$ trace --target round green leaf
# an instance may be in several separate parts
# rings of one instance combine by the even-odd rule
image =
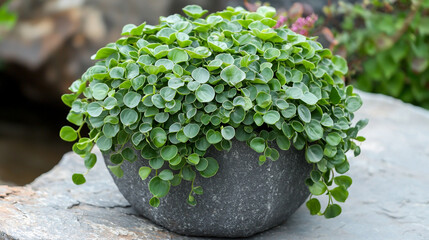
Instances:
[[[113,97],[106,97],[108,98],[104,99],[103,104],[104,108],[108,109],[106,110],[110,110],[113,109],[117,104],[117,99]]]
[[[155,169],[160,169],[164,164],[165,161],[160,157],[155,156],[155,157],[149,160],[149,164],[151,168],[157,170]]]
[[[141,124],[139,127],[139,131],[142,133],[146,133],[150,131],[151,129],[152,131],[152,127],[151,124],[145,123]]]
[[[348,161],[344,161],[342,164],[335,166],[335,170],[340,174],[344,174],[345,173],[350,169],[350,165]]]
[[[179,78],[171,78],[168,82],[168,86],[173,89],[177,89],[183,86],[184,86],[184,82]]]
[[[280,50],[275,48],[271,48],[267,49],[264,53],[264,58],[271,62],[272,61],[278,57],[280,56]]]
[[[311,145],[306,149],[305,156],[307,161],[312,163],[316,163],[323,159],[323,151],[322,147],[318,144],[313,144],[315,145]]]
[[[97,158],[95,154],[91,153],[91,154],[85,156],[84,161],[85,167],[88,169],[92,169],[95,165],[97,161]]]
[[[172,186],[176,186],[180,185],[182,179],[180,175],[179,174],[175,174],[172,180],[170,180],[170,182]]]
[[[122,178],[124,174],[123,170],[122,170],[120,165],[116,165],[118,166],[108,166],[108,167],[110,170],[116,177],[121,178]]]
[[[119,125],[115,124],[106,123],[103,127],[102,131],[105,136],[109,138],[111,138],[115,137],[117,133],[118,133],[120,129]]]
[[[175,90],[169,87],[165,87],[160,90],[160,94],[163,99],[168,102],[172,101],[174,99],[176,92]]]
[[[154,94],[156,95],[152,95],[151,100],[153,104],[157,108],[159,108],[155,110],[158,111],[158,109],[162,109],[165,108],[165,101],[160,94]],[[146,112],[145,115],[146,117]]]
[[[221,61],[223,64],[228,66],[234,63],[234,59],[231,54],[227,53],[223,53],[216,55],[215,60]]]
[[[83,184],[87,181],[86,180],[83,174],[73,174],[72,176],[72,180],[74,184],[79,185]]]
[[[213,87],[207,84],[203,84],[196,90],[195,95],[198,101],[203,102],[210,102],[214,99],[215,95],[215,91],[214,91]]]
[[[175,166],[179,165],[182,161],[182,157],[180,155],[176,155],[174,158],[169,161],[169,164],[173,166]]]
[[[263,118],[264,122],[268,124],[273,125],[280,120],[280,116],[279,112],[272,110],[268,111],[264,116],[263,114]]]
[[[339,56],[333,56],[332,59],[332,63],[334,64],[334,68],[337,72],[338,71],[344,75],[347,74],[348,70],[347,61],[346,63],[345,59]]]
[[[87,105],[87,113],[92,117],[96,117],[100,116],[103,110],[103,107],[97,102],[92,102]]]
[[[115,67],[111,69],[109,74],[112,79],[119,79],[123,78],[125,73],[125,69],[121,67]]]
[[[159,148],[163,146],[166,142],[167,141],[167,137],[166,133],[162,128],[158,127],[157,127],[153,129],[152,129],[150,133],[150,138],[154,145]]]
[[[196,137],[200,130],[200,126],[199,125],[194,123],[191,123],[187,125],[183,128],[183,132],[187,138],[192,138]]]
[[[311,199],[306,202],[307,209],[308,208],[310,210],[310,214],[312,215],[316,215],[316,214],[320,213],[321,207],[321,205],[318,199],[314,198]]]
[[[200,6],[196,5],[188,5],[182,9],[184,13],[190,17],[194,18],[196,19],[201,17],[208,12],[207,10],[203,10]]]
[[[361,101],[360,97],[354,96],[347,98],[345,102],[346,109],[350,112],[354,112],[358,110],[362,105],[362,99]]]
[[[165,169],[161,171],[159,175],[159,178],[163,179],[161,180],[169,181],[173,179],[174,177],[173,173],[172,171],[168,169]]]
[[[323,114],[321,121],[321,125],[325,126],[326,127],[332,127],[334,124],[332,119],[329,115],[325,113],[326,114]]]
[[[188,161],[191,163],[189,164],[196,165],[199,163],[200,159],[199,155],[195,153],[192,154],[191,153],[188,157]]]
[[[142,98],[140,94],[139,94],[135,92],[131,91],[124,96],[123,101],[126,106],[130,108],[134,108],[135,107],[140,103],[141,99]]]
[[[325,184],[322,182],[318,181],[318,182],[313,183],[313,185],[309,186],[310,193],[317,196],[317,195],[321,195],[326,192],[327,189]]]
[[[257,138],[253,138],[250,143],[250,147],[257,152],[260,153],[264,152],[266,145],[266,140],[260,137],[255,137]]]
[[[205,83],[209,80],[210,76],[209,70],[208,72],[205,68],[203,68],[199,67],[192,71],[192,76],[197,82],[201,83]]]
[[[352,179],[348,176],[342,175],[344,176],[338,176],[334,178],[334,180],[335,184],[336,184],[345,188],[346,189],[350,187],[352,183]]]
[[[234,128],[230,126],[228,126],[224,127],[221,131],[221,133],[224,139],[229,140],[231,140],[235,135],[235,130]]]
[[[175,49],[170,50],[168,54],[168,59],[172,60],[175,63],[179,63],[188,61],[188,54],[183,49],[177,48],[173,48]]]
[[[330,145],[332,146],[336,146],[340,143],[342,139],[340,135],[336,132],[331,132],[333,133],[329,133],[326,138],[326,142]]]
[[[230,85],[234,86],[245,79],[246,75],[243,71],[236,66],[234,65],[230,65],[222,70],[220,75],[223,80]]]
[[[198,187],[194,187],[193,190],[195,194],[202,195],[203,193],[203,188],[200,186],[196,186]]]
[[[170,146],[166,146],[162,147],[162,148],[160,152],[161,157],[165,160],[168,161],[172,160],[177,154],[178,152],[178,148],[174,145],[168,145]]]
[[[341,214],[341,210],[342,211],[340,206],[336,204],[331,204],[333,205],[328,205],[328,206],[325,211],[324,215],[327,219],[336,217]]]
[[[137,121],[138,117],[138,113],[134,110],[133,109],[129,109],[127,108],[122,111],[120,115],[120,119],[123,125],[127,126],[134,124]]]
[[[160,177],[156,176],[151,179],[149,183],[149,189],[150,191],[155,197],[160,198],[166,196],[170,189],[170,182],[168,181],[162,180]]]
[[[200,172],[205,170],[208,166],[208,160],[205,158],[200,158],[199,162],[198,163],[195,167],[199,172],[200,170]]]
[[[160,113],[156,114],[154,118],[156,122],[161,123],[162,123],[166,122],[169,118],[169,114],[165,112]]]
[[[65,126],[61,128],[60,133],[60,137],[65,141],[72,142],[76,140],[78,136],[77,133],[72,127],[69,126]]]
[[[303,106],[302,104],[298,106],[298,115],[303,122],[308,123],[311,121],[311,113],[309,109],[304,105]]]
[[[191,50],[192,49],[185,49],[191,58],[200,59],[206,58],[210,56],[212,53],[207,47],[199,46],[201,47],[197,47]]]
[[[92,96],[97,100],[103,100],[107,95],[109,91],[109,88],[107,84],[101,83],[97,83],[91,88],[92,92]]]
[[[209,157],[208,157],[204,159],[206,159],[208,164],[204,171],[200,171],[201,176],[205,178],[209,178],[214,176],[217,172],[219,168],[218,162],[213,158]]]
[[[139,74],[140,69],[138,64],[136,63],[131,63],[129,64],[128,64],[126,68],[127,72],[127,79],[132,79],[138,76]]]
[[[330,191],[331,195],[333,196],[336,201],[341,202],[345,202],[348,197],[348,192],[345,188],[341,187],[337,187],[331,190]]]
[[[310,122],[310,123],[305,124],[304,129],[310,141],[316,141],[322,138],[323,136],[323,129],[320,123],[316,120],[312,119]]]
[[[291,122],[291,125],[294,130],[298,132],[300,132],[304,131],[304,127],[301,123],[301,122],[295,120]]]
[[[188,165],[182,168],[182,178],[187,181],[191,181],[195,179],[196,175],[197,174],[193,171],[191,166],[189,165]]]
[[[100,150],[105,151],[110,150],[112,146],[112,139],[110,138],[105,137],[107,136],[102,136],[99,138],[98,139],[96,143]]]
[[[301,89],[297,87],[291,87],[287,89],[286,92],[287,97],[293,99],[301,99],[303,95],[303,93]]]
[[[110,156],[110,160],[113,164],[117,164],[117,165],[122,163],[123,161],[123,156],[119,153],[115,153],[117,154],[113,154]]]
[[[302,101],[309,105],[315,105],[318,101],[319,100],[315,95],[310,92],[305,92],[301,98]]]
[[[215,144],[220,142],[222,140],[222,136],[221,133],[212,129],[208,130],[210,131],[207,131],[206,137],[207,141],[211,144]]]
[[[281,110],[287,109],[289,105],[285,100],[281,99],[277,99],[275,103],[277,107]]]
[[[156,208],[159,207],[160,203],[160,202],[159,198],[155,197],[152,197],[149,202],[149,203],[151,206]]]
[[[282,135],[278,135],[277,137],[276,135],[276,142],[278,146],[281,150],[288,150],[290,147],[290,141],[286,136]]]
[[[243,107],[239,106],[238,105],[232,112],[230,117],[232,121],[233,122],[237,124],[241,123],[245,118],[245,111]]]
[[[200,85],[201,84],[195,81],[192,81],[187,84],[187,88],[191,91],[196,91],[199,87]]]
[[[152,170],[150,167],[141,167],[139,170],[139,175],[143,181],[144,180],[147,179]]]
[[[262,108],[266,108],[270,106],[272,102],[272,100],[271,95],[265,92],[259,92],[256,97],[256,101],[258,106]]]

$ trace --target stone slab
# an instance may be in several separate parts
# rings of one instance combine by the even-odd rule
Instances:
[[[343,205],[343,212],[341,216],[328,220],[321,217],[312,217],[303,205],[285,224],[250,238],[254,240],[273,239],[287,239],[302,240],[319,239],[323,240],[358,239],[414,239],[418,240],[429,239],[429,112],[420,108],[406,104],[386,96],[366,93],[361,93],[365,106],[356,113],[356,118],[370,118],[370,124],[361,132],[368,140],[362,144],[362,155],[351,160],[350,174],[354,180],[347,203]],[[202,238],[185,237],[167,231],[138,216],[128,203],[120,194],[102,163],[97,164],[95,168],[88,176],[86,185],[74,186],[69,179],[73,171],[83,171],[81,160],[72,153],[68,153],[54,169],[38,178],[33,183],[23,187],[0,186],[0,239],[70,239],[161,239],[202,240]]]

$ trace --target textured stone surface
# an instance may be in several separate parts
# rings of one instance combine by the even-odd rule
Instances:
[[[0,239],[24,239],[28,240],[43,239],[68,239],[72,240],[85,239],[170,239],[175,235],[169,233],[145,219],[140,218],[118,191],[102,162],[95,167],[95,171],[88,175],[88,183],[81,188],[70,182],[70,175],[72,171],[83,171],[79,157],[68,152],[56,167],[48,173],[43,175],[31,184],[24,187],[18,187],[0,186]]]
[[[321,217],[310,216],[304,205],[282,225],[250,238],[254,240],[282,239],[305,240],[319,239],[324,240],[371,240],[388,239],[401,240],[405,239],[422,240],[429,240],[429,194],[427,186],[429,182],[429,112],[385,96],[362,93],[365,107],[357,112],[356,118],[368,117],[371,123],[361,133],[368,138],[362,145],[362,155],[351,160],[351,169],[350,174],[354,179],[349,198],[343,206],[343,213],[338,218],[327,220]],[[25,187],[16,187],[0,186],[0,238],[29,240],[40,239],[159,239],[198,240],[202,239],[180,236],[162,229],[144,218],[138,217],[118,191],[102,163],[98,163],[95,169],[88,176],[88,182],[81,186],[74,186],[69,179],[72,171],[84,171],[81,160],[70,154],[66,154],[61,163],[50,172],[42,176],[33,183]]]
[[[152,195],[147,188],[150,178],[154,176],[153,171],[148,179],[142,181],[138,174],[140,166],[147,166],[148,162],[140,157],[138,161],[131,163],[125,161],[122,165],[125,177],[119,178],[113,175],[114,180],[124,196],[139,213],[156,223],[172,231],[182,234],[197,236],[235,237],[246,237],[281,224],[302,204],[309,194],[308,189],[304,183],[311,169],[304,159],[304,152],[292,148],[288,151],[280,151],[280,158],[277,162],[268,161],[263,166],[259,166],[258,161],[259,154],[253,151],[245,142],[233,141],[232,148],[229,152],[224,151],[220,152],[213,147],[207,151],[206,156],[216,158],[220,167],[218,172],[214,177],[207,179],[197,174],[194,186],[202,186],[204,194],[196,197],[197,205],[193,207],[186,203],[191,187],[191,182],[183,181],[179,186],[171,188],[169,194],[161,200],[159,208],[153,208],[148,204]],[[108,165],[111,161],[106,161]]]

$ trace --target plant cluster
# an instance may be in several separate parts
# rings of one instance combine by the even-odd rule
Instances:
[[[111,154],[109,168],[118,178],[123,176],[121,165],[124,161],[135,162],[139,153],[147,161],[138,173],[143,180],[152,175],[148,187],[153,196],[149,203],[156,208],[170,188],[179,184],[183,180],[192,182],[188,202],[191,206],[196,204],[195,194],[203,194],[203,188],[193,185],[197,173],[206,178],[214,176],[220,167],[215,158],[205,157],[206,150],[212,146],[219,150],[230,150],[234,139],[247,142],[251,149],[260,153],[259,163],[278,160],[280,153],[272,147],[274,143],[282,150],[287,150],[293,145],[296,149],[305,151],[305,160],[314,167],[306,183],[312,195],[307,204],[311,214],[318,214],[330,218],[340,214],[342,208],[333,201],[344,202],[348,195],[347,189],[352,182],[349,176],[334,176],[335,172],[342,174],[349,170],[349,162],[345,152],[352,149],[357,156],[361,151],[356,142],[365,140],[357,132],[366,125],[365,119],[352,126],[353,113],[361,107],[362,102],[351,86],[345,87],[343,77],[347,72],[347,62],[342,58],[334,55],[313,39],[296,33],[285,27],[273,28],[277,22],[273,17],[277,12],[273,7],[263,6],[253,13],[237,7],[214,13],[202,18],[208,12],[195,4],[183,8],[186,17],[177,14],[160,18],[159,25],[126,25],[123,29],[123,37],[99,50],[93,58],[99,61],[70,86],[71,93],[63,95],[62,101],[72,109],[66,118],[77,127],[65,126],[60,131],[61,138],[67,141],[77,141],[73,146],[73,151],[82,156],[88,171],[96,162],[96,156],[90,151],[96,144],[101,151]],[[322,212],[320,202],[315,196],[327,194],[329,201],[326,209]],[[73,174],[72,180],[78,185],[85,182],[84,174]],[[83,125],[90,127],[89,136],[80,136]]]
[[[362,90],[386,94],[423,107],[429,108],[429,52],[429,0],[400,0],[388,1],[372,0],[361,4],[348,4],[344,3],[328,7],[324,10],[328,17],[337,19],[344,18],[338,26],[336,37],[339,43],[336,51],[346,54],[350,68],[349,82],[356,82],[356,86]]]

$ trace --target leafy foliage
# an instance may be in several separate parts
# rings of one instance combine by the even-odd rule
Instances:
[[[220,167],[215,158],[205,157],[206,150],[212,145],[219,150],[230,150],[233,138],[247,142],[252,149],[261,154],[258,163],[263,164],[267,159],[278,160],[280,152],[270,147],[272,142],[276,142],[280,149],[287,150],[292,145],[297,149],[306,151],[307,162],[315,167],[307,182],[312,195],[328,194],[329,204],[324,216],[333,217],[339,213],[333,199],[343,202],[348,195],[347,189],[351,183],[346,176],[334,177],[334,172],[345,173],[350,169],[346,153],[350,149],[359,154],[361,148],[353,141],[359,139],[358,132],[367,122],[361,121],[352,128],[353,113],[361,106],[362,102],[351,86],[345,88],[342,76],[348,70],[344,60],[336,56],[312,39],[296,33],[284,27],[273,29],[275,9],[265,6],[252,13],[239,7],[227,9],[201,18],[207,12],[196,5],[183,8],[187,18],[177,14],[160,18],[160,25],[126,25],[123,30],[124,37],[99,50],[92,58],[100,60],[69,87],[72,93],[64,95],[62,99],[71,109],[68,118],[78,129],[65,125],[60,134],[65,141],[79,140],[73,147],[74,151],[86,159],[95,144],[103,151],[111,154],[111,171],[120,178],[124,173],[121,168],[124,161],[135,162],[138,153],[148,162],[137,172],[143,180],[150,178],[149,189],[153,196],[149,203],[155,207],[159,206],[160,199],[183,180],[192,182],[191,189],[187,202],[191,205],[197,204],[196,195],[203,194],[203,188],[193,185],[197,173],[206,178],[214,177]],[[319,201],[312,197],[308,204],[312,214],[321,214]],[[89,137],[82,137],[79,132],[85,123],[90,129]],[[78,185],[85,181],[83,175],[73,178]],[[85,165],[90,169],[95,162],[91,156],[91,163]],[[334,190],[329,190],[334,182],[337,186]]]
[[[349,77],[351,81],[355,80],[358,88],[362,90],[386,94],[429,109],[429,81],[427,77],[429,73],[429,1],[425,0],[414,1],[410,0],[402,0],[386,1],[372,0],[364,4],[347,4],[333,5],[325,9],[326,14],[331,17],[344,18],[339,27],[337,36],[338,44],[336,51],[344,53],[347,57],[351,71]]]

